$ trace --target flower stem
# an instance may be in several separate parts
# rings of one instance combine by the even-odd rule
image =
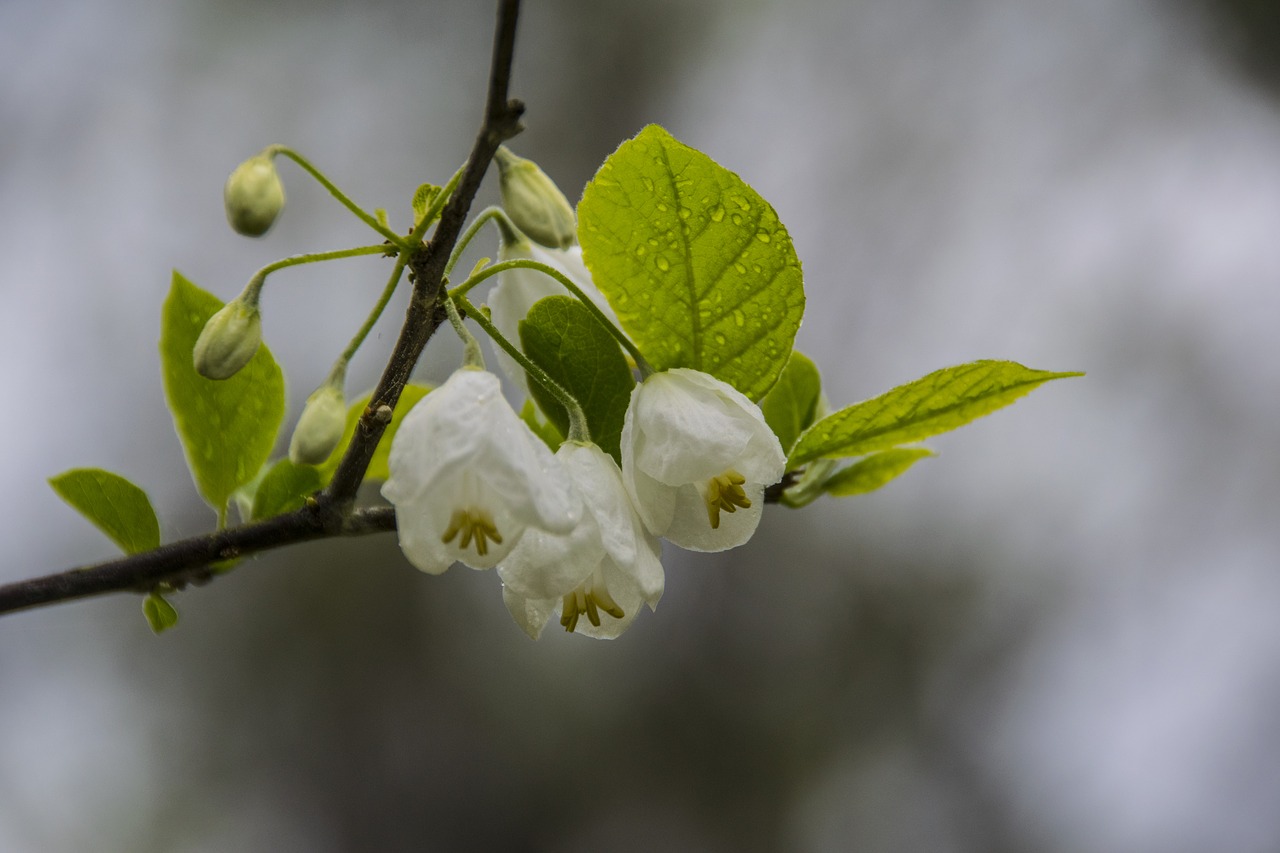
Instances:
[[[478,272],[449,292],[450,297],[454,298],[463,296],[471,289],[490,277],[506,270],[517,268],[529,268],[543,273],[555,279],[580,301],[593,316],[622,346],[626,352],[630,355],[641,372],[641,379],[646,378],[655,372],[632,342],[608,319],[594,302],[568,276],[551,266],[529,259],[513,259],[492,265]]]
[[[361,345],[387,305],[399,282],[408,261],[407,253],[401,252],[391,274],[378,301],[367,317],[364,323],[343,352],[335,366],[336,371],[338,363],[342,364],[345,372],[345,366]]]
[[[569,419],[569,433],[566,440],[581,442],[590,442],[590,431],[583,411],[579,402],[562,386],[554,380],[540,367],[531,360],[496,328],[489,319],[462,295],[456,297],[450,296],[450,302],[456,300],[493,340],[525,370],[534,381],[546,388],[567,411]]]
[[[445,270],[447,276],[452,270],[462,253],[487,221],[496,220],[500,228],[504,227],[514,229],[514,225],[500,207],[491,206],[486,208],[479,213],[460,238],[451,255]]]
[[[465,347],[464,362],[465,366],[484,369],[485,365],[482,351],[477,340],[466,328],[455,302],[451,299],[445,299],[444,302],[448,318],[457,333],[464,343]],[[468,310],[473,310],[468,304]]]
[[[413,244],[390,229],[364,210],[337,187],[322,173],[305,158],[287,146],[277,144],[269,146],[263,153],[268,156],[282,155],[292,160],[321,184],[344,206],[371,228],[389,240],[401,250],[407,249]]]
[[[298,265],[376,254],[385,254],[393,250],[384,243],[380,244],[335,251],[297,255],[282,259],[266,266],[257,271],[246,288],[246,294],[250,293],[250,287],[255,298],[265,282],[268,275],[279,270]]]

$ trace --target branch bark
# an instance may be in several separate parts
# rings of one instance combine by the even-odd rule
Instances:
[[[171,543],[153,550],[94,565],[0,586],[0,614],[107,593],[123,591],[146,592],[163,583],[177,587],[210,581],[216,574],[211,565],[231,558],[320,538],[361,535],[396,529],[392,508],[353,509],[355,496],[388,420],[378,414],[384,405],[393,410],[428,340],[445,318],[442,300],[445,291],[444,270],[483,178],[500,144],[520,132],[524,104],[508,96],[520,0],[499,0],[484,117],[460,179],[429,241],[413,252],[408,264],[414,289],[397,343],[349,446],[328,486],[300,510],[270,519]]]

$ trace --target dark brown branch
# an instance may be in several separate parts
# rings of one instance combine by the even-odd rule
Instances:
[[[520,132],[523,103],[508,97],[520,0],[500,0],[483,121],[458,184],[444,208],[431,240],[411,254],[408,264],[414,288],[400,337],[347,450],[328,487],[303,509],[264,521],[191,538],[109,562],[0,586],[0,613],[118,591],[146,592],[161,584],[177,587],[213,578],[212,564],[243,555],[320,538],[361,535],[395,529],[394,509],[386,508],[352,510],[355,495],[388,420],[380,410],[395,406],[429,338],[445,319],[442,305],[444,270],[483,178],[500,144]]]
[[[429,338],[445,319],[442,301],[444,268],[459,236],[474,197],[499,145],[522,130],[519,120],[525,108],[521,102],[507,98],[520,0],[502,0],[498,13],[485,115],[459,183],[443,210],[432,239],[408,259],[414,288],[400,337],[348,449],[321,501],[340,509],[352,501],[387,422],[377,414],[382,405],[393,410]]]
[[[358,536],[395,530],[394,508],[384,507],[356,510],[334,528],[313,505],[289,514],[164,545],[149,551],[98,564],[0,586],[0,614],[118,591],[148,592],[162,582],[176,588],[192,583],[202,583],[215,576],[211,564],[264,550],[321,538],[337,536]]]

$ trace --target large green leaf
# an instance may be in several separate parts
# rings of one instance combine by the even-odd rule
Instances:
[[[793,351],[782,375],[760,402],[760,407],[767,423],[778,437],[784,452],[789,451],[801,433],[813,423],[821,390],[821,378],[818,370],[812,361],[798,351]]]
[[[904,447],[882,451],[871,455],[834,473],[822,485],[823,491],[834,496],[849,496],[866,493],[880,488],[904,473],[919,460],[935,455],[930,449],[922,447]]]
[[[625,414],[635,382],[619,344],[577,299],[567,296],[549,296],[536,303],[518,326],[523,352],[582,405],[593,442],[620,462],[620,437]],[[530,378],[531,394],[551,422],[564,434],[568,435],[568,414],[549,392]]]
[[[307,497],[321,488],[321,475],[314,465],[295,465],[287,457],[276,462],[265,474],[254,493],[251,516],[255,520],[268,518],[301,508]]]
[[[61,498],[82,514],[109,537],[128,555],[157,548],[160,542],[159,524],[152,505],[144,491],[123,477],[101,469],[71,469],[49,479],[49,484]]]
[[[404,417],[420,399],[432,390],[430,385],[411,383],[406,385],[393,412],[392,418],[381,437],[365,474],[364,481],[384,481],[389,478],[389,454],[392,441]],[[328,484],[352,439],[359,420],[372,398],[372,390],[363,395],[349,406],[344,435],[338,446],[324,463],[318,467],[322,484]]]
[[[661,127],[650,125],[611,154],[585,189],[578,209],[580,242],[595,283],[607,297],[625,330],[656,369],[687,367],[706,371],[758,401],[770,388],[786,365],[805,306],[801,268],[788,234],[772,207],[739,177],[696,150],[677,141]]]
[[[791,452],[788,467],[795,468],[822,457],[841,457],[862,455],[917,441],[958,427],[1009,404],[1045,382],[1055,379],[1083,375],[1077,372],[1051,372],[1031,369],[1010,361],[984,360],[940,370],[874,398],[845,408],[817,422],[803,433]]]
[[[269,456],[285,411],[283,373],[264,344],[244,368],[228,380],[209,380],[198,374],[193,365],[193,347],[207,320],[224,304],[174,271],[170,292],[163,306],[160,351],[166,397],[196,485],[206,501],[222,514],[232,492],[254,478]]]

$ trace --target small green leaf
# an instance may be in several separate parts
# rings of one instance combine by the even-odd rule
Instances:
[[[612,153],[585,189],[578,209],[580,242],[595,283],[606,296],[627,333],[656,369],[686,367],[704,371],[736,387],[754,401],[762,398],[785,367],[805,308],[801,268],[790,238],[772,207],[739,177],[700,152],[677,141],[662,128],[651,124]]]
[[[821,379],[817,368],[812,361],[798,351],[792,351],[791,356],[781,376],[760,402],[760,407],[767,422],[778,437],[784,451],[789,451],[801,433],[813,423],[821,390]]]
[[[143,490],[119,475],[97,468],[71,469],[49,479],[49,484],[60,497],[83,515],[109,537],[127,554],[135,554],[158,547],[160,540],[158,521],[152,505]]]
[[[554,452],[559,449],[565,438],[550,421],[543,418],[539,409],[532,399],[526,399],[519,414],[521,419],[529,426],[532,432],[546,444]]]
[[[875,453],[836,472],[823,483],[822,490],[834,496],[849,496],[866,493],[880,488],[905,472],[920,459],[937,455],[926,447],[903,447]]]
[[[144,615],[152,631],[158,635],[164,631],[175,626],[178,621],[178,614],[175,608],[158,593],[153,592],[144,599],[142,607]]]
[[[414,215],[414,223],[415,229],[421,221],[442,189],[440,186],[428,183],[424,183],[417,188],[412,200],[412,207]]]
[[[321,488],[321,476],[316,467],[309,465],[297,465],[285,458],[275,463],[261,480],[254,494],[251,516],[252,520],[260,520],[293,511],[302,507],[307,497]]]
[[[175,270],[169,295],[163,306],[160,351],[166,397],[194,479],[203,498],[221,514],[234,490],[253,479],[271,452],[285,409],[283,373],[264,344],[244,368],[227,380],[208,380],[197,373],[193,365],[193,347],[206,321],[224,305],[216,297],[194,285]]]
[[[1077,372],[1051,372],[1031,369],[1010,361],[985,360],[940,370],[874,398],[845,408],[819,421],[803,433],[791,452],[788,468],[795,468],[822,457],[841,457],[862,455],[916,441],[954,429],[1009,404],[1044,383],[1054,379],[1084,375]]]
[[[594,442],[620,463],[620,437],[626,411],[635,382],[619,344],[577,299],[569,296],[549,296],[535,303],[519,327],[522,349],[528,357],[581,403]],[[562,434],[568,434],[568,414],[551,394],[530,377],[529,390],[541,409]]]
[[[394,410],[392,418],[379,441],[364,477],[365,481],[385,481],[389,476],[389,454],[393,438],[407,412],[431,390],[431,386],[415,383],[406,385]],[[372,390],[355,400],[348,409],[344,435],[338,446],[322,465],[316,466],[321,478],[321,485],[327,484],[336,470],[351,441],[360,418],[371,401],[372,395]]]

